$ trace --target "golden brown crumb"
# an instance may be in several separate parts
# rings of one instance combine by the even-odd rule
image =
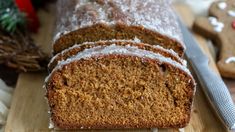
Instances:
[[[116,128],[155,128],[183,127],[189,122],[194,89],[194,83],[191,76],[170,64],[165,63],[161,64],[156,60],[139,58],[139,57],[120,55],[109,55],[83,60],[75,61],[68,64],[55,72],[53,72],[47,83],[47,95],[51,112],[52,120],[57,127],[64,129],[77,129],[82,128],[87,129]]]
[[[143,43],[147,43],[153,45],[159,45],[167,49],[172,49],[182,57],[184,52],[184,47],[179,42],[174,40],[175,39],[170,39],[166,36],[160,34],[137,26],[127,26],[123,24],[118,24],[114,26],[110,26],[103,24],[97,24],[92,26],[79,29],[62,36],[55,42],[53,46],[54,54],[58,53],[65,49],[74,45],[75,44],[80,44],[84,42],[93,42],[101,40],[106,40],[119,39],[128,40],[133,39],[136,37],[142,41]]]

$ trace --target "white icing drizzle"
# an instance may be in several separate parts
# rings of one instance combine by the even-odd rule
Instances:
[[[62,32],[57,32],[59,33],[55,34],[53,40],[54,42],[62,36]]]
[[[218,8],[222,10],[226,9],[227,5],[226,2],[219,2],[217,6],[218,6]]]
[[[62,32],[58,32],[53,39],[54,43],[55,41],[55,40],[59,39],[61,36],[66,34],[70,32],[68,31],[64,31]]]
[[[70,50],[76,48],[78,48],[83,45],[90,44],[94,44],[100,42],[110,42],[114,43],[123,42],[128,42],[136,44],[134,43],[140,43],[140,40],[136,37],[135,36],[134,40],[114,40],[116,39],[103,41],[101,40],[102,41],[92,42],[85,42],[81,44],[76,44],[71,47],[68,48],[59,53],[58,53],[54,56],[53,57],[48,64],[48,68],[50,64],[55,61],[55,60],[59,55],[63,55],[64,54]],[[187,61],[183,59],[180,58],[176,52],[173,51],[175,50],[170,49],[166,49],[158,45],[153,45],[154,48],[158,48],[164,51],[177,57],[177,58],[183,65],[187,66]],[[143,44],[145,45],[144,42]]]
[[[141,58],[145,58],[156,59],[160,61],[160,63],[167,63],[173,65],[178,68],[185,72],[189,75],[191,76],[191,74],[187,67],[169,58],[167,58],[157,53],[153,53],[153,52],[140,49],[136,48],[138,47],[128,46],[130,45],[124,46],[118,46],[114,44],[111,45],[104,48],[104,47],[99,46],[89,49],[87,49],[70,58],[69,58],[66,60],[62,61],[59,63],[57,65],[53,70],[52,73],[57,70],[61,68],[65,65],[77,60],[90,58],[92,57],[96,57],[102,55],[112,55],[110,54],[125,55],[136,56]]]
[[[76,4],[76,6],[70,6],[75,8],[68,9],[63,5],[68,5],[66,0],[58,0],[58,4],[57,9],[58,18],[56,26],[56,34],[54,38],[54,43],[62,34],[67,34],[63,31],[72,31],[99,23],[103,23],[111,26],[116,24],[120,22],[124,23],[129,26],[141,26],[145,28],[159,33],[175,39],[183,44],[182,34],[178,29],[179,27],[175,13],[170,6],[170,2],[163,0],[158,0],[157,2],[154,0],[111,0],[104,0],[104,5],[96,3],[98,2],[87,0],[70,0],[72,4]],[[117,18],[113,17],[109,17],[114,15],[113,9],[117,9],[119,13],[117,14]],[[113,2],[114,7],[110,6],[109,2]],[[121,19],[118,19],[119,14],[121,17]],[[84,11],[85,8],[88,11]],[[168,27],[167,29],[164,27]]]
[[[48,107],[46,108],[48,108],[48,112],[47,112],[50,118],[49,117],[49,121],[48,128],[50,129],[54,129],[55,127],[55,126],[51,118],[51,110],[50,110],[48,98],[44,96],[44,98],[46,101],[46,103]],[[47,93],[46,82],[48,82],[50,75],[46,76],[46,77],[44,81],[45,82],[43,86],[43,88],[45,91],[45,93]]]
[[[222,32],[223,28],[224,28],[224,24],[222,22],[218,21],[219,20],[215,17],[209,17],[209,19],[208,17],[209,21],[212,25],[214,27],[214,31],[218,32]]]
[[[228,10],[227,13],[229,16],[234,17],[235,17],[235,10]]]
[[[135,36],[134,40],[132,41],[139,43],[141,43],[141,41],[142,40],[138,39],[139,38]]]
[[[49,120],[49,124],[48,128],[51,129],[55,128],[55,126],[52,120],[51,121],[51,117]]]
[[[235,62],[235,55],[234,57],[230,57],[226,59],[225,63],[228,63],[226,64],[233,62]]]
[[[184,132],[184,128],[179,128],[179,132]]]
[[[47,76],[45,79],[45,82],[47,82],[49,78]]]
[[[105,41],[110,42],[114,42],[112,43],[119,42],[133,42],[140,43],[140,40],[136,37],[132,40],[118,40],[114,39],[110,40],[102,40],[94,42],[85,42],[81,44],[74,44],[73,46],[63,50],[62,52],[58,53],[52,57],[52,58],[48,64],[49,67],[50,63],[52,63],[55,59],[57,57],[61,54],[63,55],[65,53],[70,50],[74,48],[77,48],[83,45],[90,44],[94,44],[100,42],[107,42]]]
[[[183,59],[181,59],[175,51],[171,49],[166,49],[159,45],[152,45],[153,47],[158,48],[167,52],[171,54],[172,54],[178,58],[178,60],[180,60],[182,64],[183,65],[187,66],[187,61]]]
[[[153,127],[152,132],[158,132],[158,128],[154,128]]]

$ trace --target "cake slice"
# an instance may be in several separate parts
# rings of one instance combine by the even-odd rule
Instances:
[[[174,127],[178,128],[183,127],[189,122],[193,97],[195,89],[195,82],[186,66],[162,54],[144,50],[134,46],[126,45],[117,45],[114,44],[106,46],[98,46],[78,52],[75,56],[70,57],[63,61],[60,61],[50,74],[46,81],[46,96],[50,107],[51,119],[55,127],[62,129],[98,129],[109,128],[113,129],[118,128],[170,128]]]
[[[55,32],[53,46],[54,54],[58,53],[67,48],[75,44],[80,44],[84,42],[93,42],[103,40],[108,40],[117,39],[128,40],[133,39],[136,37],[142,41],[140,42],[147,43],[153,45],[159,45],[167,49],[172,49],[181,56],[183,56],[185,48],[184,44],[183,44],[181,32],[177,22],[178,22],[175,13],[171,8],[171,6],[168,0],[108,0],[68,0],[58,0],[57,7],[57,15]]]
[[[186,63],[186,61],[182,59],[172,50],[168,50],[163,48],[163,47],[156,45],[153,46],[148,44],[142,43],[139,40],[135,39],[134,41],[130,40],[110,40],[104,41],[90,42],[86,42],[82,44],[77,44],[69,48],[64,50],[53,57],[48,65],[48,67],[49,71],[53,71],[52,70],[58,63],[59,62],[65,60],[70,57],[75,55],[79,52],[83,51],[83,50],[98,46],[107,46],[113,44],[119,45],[121,46],[125,46],[129,45],[130,46],[134,46],[140,49],[146,50],[161,54],[164,56],[168,57],[175,61],[176,61],[181,64]]]

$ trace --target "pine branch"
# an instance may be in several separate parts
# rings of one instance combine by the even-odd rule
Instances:
[[[26,21],[25,14],[19,11],[13,0],[0,0],[0,24],[1,28],[10,33],[15,32],[16,29],[19,28],[25,27]]]

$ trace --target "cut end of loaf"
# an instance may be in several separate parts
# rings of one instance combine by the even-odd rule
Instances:
[[[57,127],[64,129],[77,129],[82,128],[86,129],[119,128],[155,128],[183,127],[189,122],[192,102],[195,84],[191,76],[187,73],[167,63],[163,63],[152,59],[133,56],[117,55],[108,55],[104,56],[98,56],[87,59],[83,59],[66,64],[52,73],[46,85],[47,89],[47,96],[51,110],[51,116],[52,120]]]
[[[127,40],[134,40],[136,37],[142,41],[140,42],[147,43],[153,45],[159,45],[167,49],[172,49],[182,57],[185,49],[184,45],[176,40],[163,35],[140,26],[129,26],[122,24],[113,25],[111,26],[103,23],[99,23],[91,26],[78,29],[65,34],[60,36],[59,39],[57,39],[53,45],[53,53],[55,54],[60,52],[65,49],[74,45],[75,44],[80,44],[86,42],[95,42],[101,40],[110,40],[114,39]]]

